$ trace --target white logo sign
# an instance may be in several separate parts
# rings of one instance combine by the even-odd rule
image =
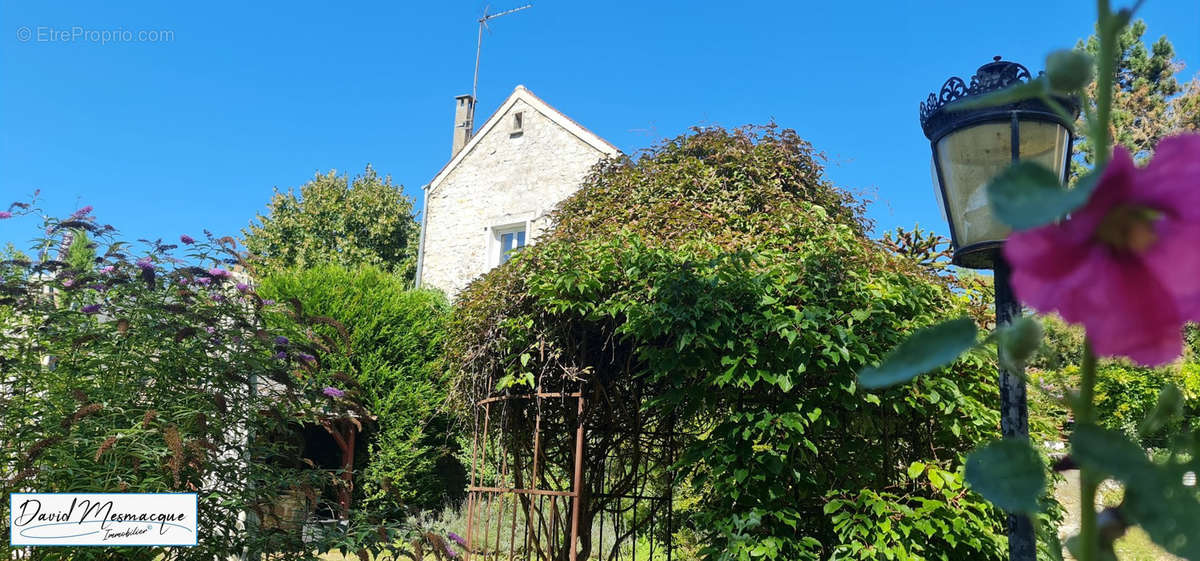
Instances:
[[[14,493],[10,495],[10,533],[12,546],[193,546],[197,544],[197,495],[192,493]]]

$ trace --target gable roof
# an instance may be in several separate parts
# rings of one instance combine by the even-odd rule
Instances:
[[[486,135],[499,123],[501,119],[519,100],[529,105],[558,125],[595,149],[607,155],[620,154],[619,149],[557,110],[535,95],[522,85],[517,85],[513,92],[474,134],[464,147],[447,162],[425,188],[427,193],[433,192],[450,173],[476,146],[482,137]]]

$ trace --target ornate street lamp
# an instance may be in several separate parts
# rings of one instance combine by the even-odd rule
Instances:
[[[939,203],[949,223],[953,245],[955,264],[973,269],[993,269],[1008,229],[991,214],[985,188],[988,181],[1017,159],[1034,160],[1066,179],[1072,143],[1071,125],[1038,98],[1003,105],[956,110],[953,103],[1031,80],[1031,74],[1022,64],[1000,60],[998,55],[993,62],[981,66],[968,84],[958,77],[948,78],[938,94],[931,94],[920,106],[921,126],[932,144],[934,181]],[[1076,101],[1058,97],[1058,102],[1070,112],[1077,113]]]
[[[937,94],[931,94],[920,106],[920,123],[931,144],[933,180],[938,201],[950,227],[954,264],[973,269],[993,269],[994,275],[997,326],[1009,323],[1022,313],[1009,284],[1009,269],[1000,248],[1011,230],[991,213],[986,187],[991,179],[1017,160],[1033,160],[1052,170],[1066,181],[1073,140],[1070,123],[1041,99],[1030,99],[995,106],[955,109],[957,103],[1034,79],[1026,67],[997,57],[980,67],[968,83],[956,76],[948,79]],[[1001,401],[1001,430],[1004,437],[1028,437],[1028,418],[1025,384],[1019,373],[1010,373],[1001,366],[999,374]],[[1008,520],[1010,560],[1033,561],[1037,555],[1032,522],[1025,516],[1010,515]],[[1076,100],[1055,96],[1055,101],[1074,117],[1079,111]]]

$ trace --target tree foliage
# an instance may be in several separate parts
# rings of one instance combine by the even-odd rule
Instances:
[[[1116,89],[1113,101],[1111,132],[1116,143],[1129,149],[1137,161],[1142,162],[1148,158],[1160,139],[1174,132],[1189,130],[1200,130],[1200,74],[1182,85],[1175,75],[1184,68],[1184,62],[1177,58],[1174,46],[1166,36],[1162,36],[1147,47],[1143,37],[1148,27],[1143,20],[1136,20],[1119,35]],[[1078,176],[1095,162],[1093,146],[1086,135],[1082,114],[1076,125],[1076,151],[1078,155],[1072,166],[1073,175]],[[1098,55],[1100,42],[1094,34],[1076,45],[1076,49],[1083,50],[1094,57]],[[1089,99],[1094,99],[1094,82],[1089,88]]]
[[[855,372],[874,362],[912,330],[944,318],[966,315],[968,295],[911,259],[898,258],[868,237],[861,203],[823,178],[818,155],[791,130],[701,128],[647,150],[639,159],[622,158],[599,163],[577,194],[562,204],[552,231],[535,245],[466,288],[456,309],[447,351],[466,402],[505,392],[559,391],[582,386],[588,398],[588,430],[605,430],[603,423],[678,431],[681,457],[658,473],[670,483],[690,482],[700,499],[683,517],[703,537],[709,559],[882,558],[901,534],[913,544],[905,550],[908,559],[999,559],[1002,549],[1000,518],[977,496],[962,488],[961,456],[973,443],[994,437],[997,423],[993,360],[979,352],[907,387],[868,394],[856,385]],[[610,465],[637,456],[637,444],[589,444],[589,462],[608,454]],[[512,427],[514,442],[529,438],[533,413],[518,411]],[[547,463],[571,457],[567,439],[545,442]],[[582,513],[584,532],[599,503],[594,500]],[[602,484],[588,479],[586,492],[597,493]]]
[[[447,500],[460,498],[465,484],[465,471],[452,456],[455,448],[450,419],[444,408],[448,384],[439,351],[449,308],[444,296],[435,291],[407,289],[407,280],[369,265],[348,268],[337,265],[325,265],[311,268],[279,271],[263,279],[258,289],[261,295],[302,308],[304,317],[327,318],[333,321],[308,322],[314,336],[339,338],[339,330],[345,329],[345,344],[321,350],[321,368],[332,375],[341,372],[353,377],[363,393],[363,403],[377,418],[378,429],[370,437],[370,456],[359,478],[369,503],[378,504],[376,510],[395,511],[401,506],[437,509]],[[269,319],[284,325],[293,323],[292,315],[275,314]]]
[[[264,272],[331,263],[344,266],[373,265],[390,272],[394,272],[411,281],[414,275],[419,228],[414,216],[413,201],[404,195],[401,187],[392,183],[389,176],[381,177],[369,165],[363,174],[350,179],[333,171],[315,177],[296,191],[290,188],[286,193],[275,191],[265,215],[261,214],[243,232],[246,248],[254,258],[257,271]]]

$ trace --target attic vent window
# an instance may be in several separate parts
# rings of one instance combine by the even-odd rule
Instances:
[[[513,114],[511,136],[517,136],[523,133],[523,112],[518,112]]]

